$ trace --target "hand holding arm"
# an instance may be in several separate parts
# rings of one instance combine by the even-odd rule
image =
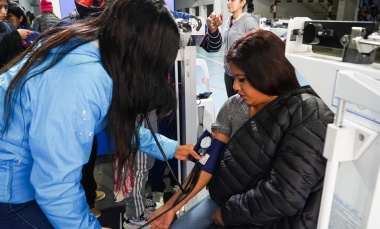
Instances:
[[[193,150],[194,146],[193,144],[188,144],[186,145],[179,145],[175,154],[174,157],[178,159],[179,160],[187,160],[189,159],[189,155],[193,156],[196,160],[199,160],[200,158],[200,156]]]
[[[160,146],[163,150],[167,158],[172,158],[174,157],[180,160],[188,160],[190,155],[196,159],[200,159],[199,155],[193,150],[194,145],[190,144],[186,145],[178,145],[177,141],[170,139],[162,135],[154,133],[157,138],[158,142]],[[150,130],[143,127],[139,127],[139,133],[140,143],[139,150],[148,154],[151,156],[156,158],[160,160],[164,160],[163,155],[162,157],[161,151],[156,142]]]

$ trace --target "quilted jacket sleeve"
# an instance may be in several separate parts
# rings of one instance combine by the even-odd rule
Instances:
[[[201,46],[205,51],[210,52],[218,52],[220,49],[222,45],[222,37],[218,28],[214,33],[210,34],[209,32],[207,33],[206,34],[200,44],[200,48]]]
[[[309,195],[318,184],[323,179],[326,161],[322,155],[327,124],[322,121],[313,119],[291,129],[284,135],[276,153],[269,175],[256,184],[256,186],[244,193],[232,196],[222,208],[221,207],[223,220],[226,225],[261,225],[270,224],[284,217],[293,216],[302,210]]]

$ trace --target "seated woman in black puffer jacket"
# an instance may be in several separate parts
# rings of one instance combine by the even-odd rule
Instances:
[[[312,229],[317,227],[318,218],[326,161],[322,154],[324,146],[327,124],[332,123],[334,115],[319,97],[309,86],[301,87],[297,80],[294,68],[285,56],[285,44],[274,34],[268,31],[256,30],[246,34],[234,44],[225,57],[232,71],[234,78],[233,88],[239,93],[226,101],[212,127],[214,141],[220,141],[226,143],[215,169],[212,173],[201,170],[199,180],[192,192],[181,201],[176,201],[181,192],[179,191],[161,208],[151,216],[152,220],[168,209],[166,213],[154,221],[151,228],[195,228],[199,229],[216,227],[237,228],[270,228],[293,229],[303,228]],[[176,212],[192,197],[205,187],[208,183],[210,196],[191,209],[172,224]],[[170,209],[175,202],[180,203]]]

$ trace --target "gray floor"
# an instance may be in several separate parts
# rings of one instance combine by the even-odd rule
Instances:
[[[215,109],[216,115],[227,98],[224,81],[223,55],[222,51],[215,53],[209,53],[205,52],[201,47],[197,47],[197,57],[205,60],[207,64],[209,73],[209,79],[210,89],[212,93],[210,98],[213,98],[215,105]],[[202,92],[206,91],[206,87],[203,81],[204,76],[202,71],[199,69],[197,69],[197,91]]]
[[[102,190],[106,193],[106,197],[102,200],[95,203],[95,207],[99,209],[102,213],[98,220],[103,227],[109,227],[115,229],[120,229],[120,218],[125,210],[125,206],[124,201],[120,202],[115,202],[114,198],[113,189],[113,171],[112,167],[113,159],[112,153],[107,155],[101,155],[97,157],[96,165],[94,171],[95,179],[98,185],[98,190]],[[168,178],[167,171],[164,180],[167,187],[165,191],[165,198],[170,198],[169,196],[171,195],[173,190],[170,184],[170,179]],[[148,184],[146,187],[146,193],[151,197],[151,192]]]

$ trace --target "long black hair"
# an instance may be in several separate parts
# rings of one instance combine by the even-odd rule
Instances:
[[[27,80],[45,71],[55,65],[71,50],[85,43],[98,39],[101,60],[105,69],[113,81],[113,92],[111,104],[108,114],[108,132],[114,143],[114,149],[115,155],[118,159],[116,171],[119,178],[124,168],[132,165],[136,153],[139,146],[138,129],[136,122],[140,125],[148,112],[154,109],[159,94],[162,89],[168,87],[167,76],[175,60],[179,45],[179,34],[177,26],[169,11],[162,0],[114,0],[99,16],[93,19],[76,23],[71,26],[54,28],[44,31],[27,50],[0,70],[0,74],[6,71],[22,59],[27,59],[10,83],[6,93],[4,109],[5,115],[5,124],[2,134],[8,129],[14,105],[13,99],[23,86]],[[49,54],[51,49],[56,47],[60,50],[49,64],[37,73],[28,76],[29,71],[44,61]]]
[[[247,10],[248,13],[253,13],[254,9],[254,7],[253,0],[246,0]]]

